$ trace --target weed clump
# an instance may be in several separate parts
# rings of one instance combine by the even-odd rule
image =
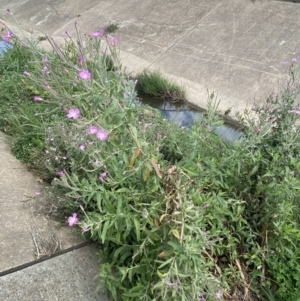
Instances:
[[[169,80],[158,71],[143,70],[145,71],[139,73],[136,77],[138,81],[136,87],[138,94],[162,98],[166,100],[169,100],[173,102],[182,102],[186,101],[186,93],[184,88],[174,83]]]

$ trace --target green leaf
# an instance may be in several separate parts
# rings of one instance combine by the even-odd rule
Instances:
[[[123,253],[123,252],[128,250],[130,248],[127,246],[122,246],[120,247],[116,250],[115,250],[113,255],[114,259],[117,259],[119,255]]]
[[[137,139],[138,136],[136,127],[134,127],[134,126],[130,124],[129,126],[133,136],[136,141]]]
[[[249,174],[249,176],[251,176],[255,174],[258,170],[259,168],[259,164],[255,165],[254,167]]]
[[[169,264],[173,261],[174,261],[174,257],[169,258],[167,261],[166,261],[161,264],[161,265],[157,268],[160,269]]]
[[[136,232],[136,236],[138,242],[140,239],[140,225],[139,221],[135,218],[133,218],[133,221],[135,226]]]
[[[106,208],[107,212],[112,214],[116,214],[116,208],[112,205],[110,201],[105,198],[103,198],[103,201]]]
[[[96,193],[96,197],[98,209],[101,213],[104,213],[102,202],[102,198],[101,193],[97,192],[99,193]]]
[[[100,238],[101,238],[103,244],[105,241],[107,232],[110,225],[110,221],[108,220],[106,220],[104,224],[103,229],[102,229]]]
[[[125,187],[121,188],[115,191],[117,193],[130,193],[130,189],[129,189]]]
[[[117,214],[120,214],[122,211],[122,199],[119,195],[117,203]]]

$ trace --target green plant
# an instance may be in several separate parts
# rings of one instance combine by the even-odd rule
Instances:
[[[108,34],[110,34],[116,32],[119,28],[117,24],[115,23],[112,23],[108,24],[108,25],[104,27],[104,32]]]
[[[145,70],[136,76],[137,82],[136,88],[138,93],[144,95],[152,96],[170,100],[175,102],[179,102],[186,101],[186,93],[184,88],[172,82],[165,77],[158,71]]]

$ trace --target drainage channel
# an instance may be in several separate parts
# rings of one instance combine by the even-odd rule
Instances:
[[[95,244],[96,242],[91,241],[87,241],[85,242],[80,244],[66,249],[62,251],[60,251],[52,255],[43,257],[39,259],[31,261],[26,263],[12,268],[4,271],[0,272],[0,277],[8,275],[13,273],[27,268],[43,262],[54,258],[65,254],[92,244]]]
[[[180,127],[189,127],[193,125],[193,123],[201,121],[203,113],[205,113],[205,110],[194,106],[190,104],[182,103],[174,103],[167,101],[165,101],[159,98],[142,96],[143,97],[139,97],[139,103],[141,104],[148,105],[159,110],[163,116],[163,117],[176,124]],[[238,140],[242,138],[242,132],[238,129],[242,127],[238,123],[231,121],[226,121],[225,119],[225,124],[220,127],[216,129],[216,133],[221,136],[224,140],[233,142]]]
[[[0,55],[4,53],[7,49],[12,48],[12,45],[9,43],[4,42],[0,37]]]

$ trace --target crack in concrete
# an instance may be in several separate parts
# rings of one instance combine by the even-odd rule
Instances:
[[[80,248],[84,247],[91,244],[94,244],[94,242],[87,241],[85,242],[84,242],[75,246],[73,246],[62,251],[60,251],[50,256],[45,257],[32,261],[26,263],[7,270],[0,272],[0,277],[19,271],[29,267],[40,263],[54,258],[73,251]]]

